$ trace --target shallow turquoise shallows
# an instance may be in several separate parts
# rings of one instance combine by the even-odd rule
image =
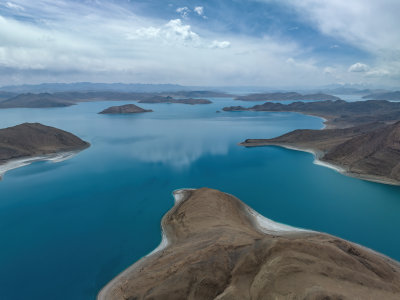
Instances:
[[[0,127],[12,126],[24,122],[39,122],[69,131],[90,142],[92,146],[71,159],[60,163],[40,162],[8,172],[0,183],[0,299],[49,299],[68,300],[93,299],[101,288],[116,275],[156,247],[160,241],[160,219],[174,205],[171,193],[174,189],[207,187],[214,188],[233,194],[268,218],[291,225],[330,233],[361,244],[400,260],[400,188],[359,180],[341,175],[330,169],[315,165],[311,154],[288,150],[277,147],[245,148],[236,144],[247,138],[268,138],[299,128],[322,128],[322,119],[293,113],[241,112],[215,112],[225,106],[243,104],[231,99],[210,99],[215,102],[209,105],[155,104],[140,105],[155,112],[135,115],[97,115],[99,111],[112,105],[121,105],[129,102],[108,102],[84,103],[66,108],[42,109],[16,109],[0,110]]]

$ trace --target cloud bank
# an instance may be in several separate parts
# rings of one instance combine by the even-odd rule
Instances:
[[[186,6],[169,5],[160,0],[157,6],[164,6],[170,12],[154,14],[154,9],[145,10],[135,1],[118,2],[109,0],[85,1],[15,0],[0,2],[0,85],[27,83],[84,81],[120,82],[173,83],[189,85],[262,85],[271,87],[320,85],[340,82],[359,83],[394,84],[400,79],[400,36],[396,30],[400,24],[396,13],[400,8],[400,2],[392,0],[351,1],[337,0],[318,1],[270,0],[238,1],[240,7],[229,1],[199,3],[188,1]],[[282,15],[278,24],[275,19],[266,19],[263,14],[252,24],[255,15],[242,13],[243,7],[252,10],[252,2],[258,5],[258,11],[291,11],[297,17]],[[303,32],[314,32],[315,39],[310,43],[304,43],[307,37]],[[248,34],[255,23],[263,30],[257,30],[257,34]],[[223,25],[218,22],[225,17]],[[364,57],[356,57],[361,52]]]

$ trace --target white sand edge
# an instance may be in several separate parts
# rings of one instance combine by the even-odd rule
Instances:
[[[172,194],[174,198],[174,206],[175,206],[183,201],[187,198],[186,191],[195,190],[191,188],[181,188],[183,189],[178,189],[173,191]],[[159,245],[151,252],[144,257],[146,257],[150,256],[165,249],[169,244],[168,238],[167,237],[164,232],[164,230],[161,224],[161,241]]]
[[[11,170],[15,169],[32,164],[32,163],[42,161],[50,161],[54,163],[61,162],[71,158],[75,156],[79,151],[70,151],[68,152],[62,152],[51,154],[39,156],[25,158],[17,159],[10,160],[5,163],[0,165],[0,180],[4,175],[5,173]]]
[[[306,148],[295,147],[293,146],[281,144],[276,144],[276,146],[279,146],[288,149],[298,151],[305,152],[313,154],[314,158],[313,164],[329,168],[334,170],[340,173],[346,173],[346,170],[343,168],[339,166],[322,161],[319,159],[320,155],[321,154],[317,151],[312,149]]]
[[[295,227],[294,227],[281,223],[279,223],[265,217],[246,205],[246,211],[252,216],[254,221],[257,226],[263,233],[270,234],[279,234],[293,232],[311,232],[308,230],[303,229]]]

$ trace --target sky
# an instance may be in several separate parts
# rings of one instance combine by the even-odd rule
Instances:
[[[381,87],[397,87],[400,82],[400,35],[399,0],[216,0],[212,1],[124,0],[0,0],[0,85],[34,84],[45,82],[168,83],[195,86],[261,86],[281,88],[286,87],[312,87],[336,84],[357,84]]]

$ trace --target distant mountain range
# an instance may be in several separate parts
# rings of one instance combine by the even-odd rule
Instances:
[[[316,100],[320,101],[335,100],[340,100],[340,98],[335,96],[330,95],[321,93],[309,94],[302,94],[295,92],[278,92],[274,93],[262,93],[248,94],[250,95],[236,97],[235,100],[250,101],[283,101],[306,100]]]
[[[168,92],[159,93],[131,92],[99,91],[94,92],[69,92],[47,93],[41,93],[37,94],[33,93],[29,93],[19,94],[8,99],[0,99],[0,108],[40,108],[61,107],[70,106],[82,102],[107,101],[139,101],[143,103],[173,103],[196,104],[207,104],[212,102],[205,99],[194,99],[191,97],[196,97],[200,95],[206,97],[232,97],[232,95],[219,92],[209,91],[190,91]],[[183,97],[187,99],[182,99]]]
[[[192,88],[173,84],[135,84],[113,83],[101,83],[81,82],[76,83],[46,83],[35,85],[13,85],[0,87],[0,91],[4,91],[16,93],[51,93],[60,92],[83,91],[89,92],[92,91],[107,91],[130,92],[163,92],[187,90],[192,90]]]
[[[374,93],[363,96],[364,99],[384,100],[400,101],[400,91],[396,91],[392,92],[388,92]]]

